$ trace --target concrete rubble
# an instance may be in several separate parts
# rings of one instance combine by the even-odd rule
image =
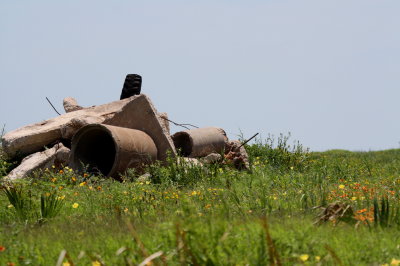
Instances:
[[[75,98],[71,97],[67,97],[63,99],[63,105],[64,109],[66,112],[67,113],[84,109],[82,106],[79,106]]]
[[[215,153],[211,153],[206,156],[201,158],[200,161],[203,163],[208,164],[219,163],[223,161],[223,158],[221,154]]]
[[[237,140],[232,140],[234,141],[230,141],[226,142],[225,153],[225,160],[232,163],[234,167],[240,170],[249,170],[250,168],[248,155],[244,147],[241,142]]]
[[[137,168],[141,163],[148,164],[156,160],[166,162],[167,156],[176,156],[178,151],[185,161],[198,165],[230,161],[237,169],[249,169],[247,153],[239,141],[229,141],[224,130],[215,127],[201,128],[177,132],[171,137],[167,113],[158,113],[148,96],[141,94],[124,99],[97,106],[87,107],[79,106],[74,98],[70,97],[64,98],[63,105],[66,113],[54,118],[37,123],[25,126],[5,134],[2,138],[3,151],[11,158],[18,156],[26,156],[18,167],[11,171],[6,178],[10,181],[25,177],[36,170],[49,168],[56,163],[72,166],[76,170],[81,170],[78,164],[82,161],[89,164],[96,164],[91,168],[105,168],[99,173],[117,178],[128,168]],[[108,145],[107,156],[101,156],[103,145]],[[97,158],[91,158],[92,154],[97,154]],[[151,155],[152,160],[144,158]],[[151,144],[142,144],[138,142],[153,143]],[[108,165],[103,167],[103,163]],[[79,139],[84,141],[74,140]]]
[[[70,149],[66,148],[63,144],[60,143],[55,145],[51,148],[43,151],[34,153],[24,158],[19,166],[14,169],[7,175],[6,179],[11,181],[22,178],[30,174],[36,170],[42,169],[49,168],[53,165],[65,164],[68,163],[69,157]]]
[[[23,127],[10,132],[4,135],[2,139],[3,147],[4,151],[11,157],[18,155],[27,155],[41,150],[45,146],[62,139],[70,140],[73,135],[81,128],[85,125],[93,123],[124,127],[143,131],[152,137],[159,151],[159,160],[165,160],[167,151],[175,155],[175,149],[172,141],[168,133],[165,128],[165,122],[159,118],[156,111],[149,98],[146,95],[142,94],[125,99],[101,105],[70,112],[48,120]]]

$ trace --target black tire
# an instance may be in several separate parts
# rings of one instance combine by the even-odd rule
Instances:
[[[142,78],[140,75],[136,74],[128,74],[125,79],[125,80],[120,98],[120,100],[127,98],[128,98],[135,95],[139,95],[141,91],[142,79]]]

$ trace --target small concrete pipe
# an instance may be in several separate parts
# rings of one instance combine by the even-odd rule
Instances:
[[[223,129],[214,127],[209,127],[205,128],[201,128],[178,132],[173,135],[172,138],[175,146],[177,150],[180,150],[181,155],[187,157],[202,157],[214,152],[215,153],[223,153],[227,139],[225,131]]]
[[[145,165],[154,162],[157,158],[157,148],[152,138],[142,131],[138,130],[101,124],[90,124],[80,129],[74,136],[72,140],[71,157],[71,164],[73,168],[82,171],[86,165],[89,172],[96,173],[100,172],[103,175],[112,177],[116,179],[120,179],[119,175],[129,168],[135,168],[140,169]]]

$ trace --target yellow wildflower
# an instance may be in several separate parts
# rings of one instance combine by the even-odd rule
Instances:
[[[77,178],[76,180],[76,177],[72,177],[71,180],[74,182],[76,182]]]
[[[85,182],[83,182],[78,185],[81,186],[81,187],[86,185],[88,183]]]
[[[307,254],[303,254],[299,256],[299,259],[304,262],[308,260],[309,259],[309,255]]]
[[[92,261],[92,266],[101,266],[101,263],[100,262],[96,260],[97,261]]]
[[[400,265],[400,260],[393,258],[392,259],[390,265],[392,266],[396,266]]]
[[[77,203],[75,203],[71,206],[74,208],[78,208],[79,206],[79,204]]]
[[[321,258],[320,256],[315,256],[315,261],[319,262]]]
[[[72,265],[68,262],[63,262],[62,266],[69,266]]]
[[[340,186],[339,184],[339,189],[344,189],[345,187],[345,185],[341,184]]]
[[[351,199],[352,201],[356,201],[357,199],[357,197],[352,197]]]

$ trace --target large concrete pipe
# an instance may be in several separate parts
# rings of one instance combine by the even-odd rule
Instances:
[[[227,139],[225,131],[223,129],[214,127],[209,127],[205,128],[201,128],[178,132],[173,135],[172,138],[175,146],[177,150],[180,150],[181,155],[187,157],[202,157],[214,152],[217,153],[223,153]]]
[[[155,161],[157,158],[157,149],[153,140],[144,132],[137,130],[101,124],[90,124],[80,129],[74,136],[72,140],[71,157],[71,164],[73,168],[81,171],[88,165],[88,172],[96,173],[100,172],[101,174],[119,179],[119,175],[129,168],[136,168],[140,169],[145,165]]]

